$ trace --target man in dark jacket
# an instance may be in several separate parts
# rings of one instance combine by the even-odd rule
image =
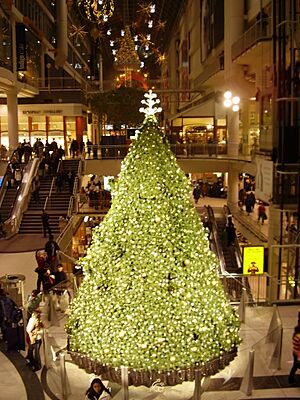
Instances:
[[[42,213],[41,217],[43,226],[43,229],[44,237],[46,237],[46,233],[48,232],[50,238],[51,234],[51,230],[49,222],[49,215],[45,212],[47,211],[43,210]]]
[[[47,261],[50,268],[51,272],[56,272],[56,268],[58,264],[58,253],[60,249],[58,244],[57,243],[54,239],[53,235],[51,235],[49,236],[49,240],[45,245],[45,251],[47,254]]]

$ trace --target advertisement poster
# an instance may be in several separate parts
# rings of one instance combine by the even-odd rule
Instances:
[[[264,270],[264,247],[262,246],[245,246],[243,249],[243,274],[248,275],[256,275],[263,274]]]
[[[16,46],[17,66],[17,71],[25,71],[27,70],[26,49],[26,35],[25,26],[22,24],[17,23],[19,24],[16,24]]]

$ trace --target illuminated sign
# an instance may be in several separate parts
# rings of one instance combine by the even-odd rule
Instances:
[[[264,247],[262,246],[245,246],[243,249],[243,274],[248,275],[254,275],[263,274],[264,270]]]

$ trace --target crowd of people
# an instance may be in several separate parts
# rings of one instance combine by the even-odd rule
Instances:
[[[96,175],[92,175],[89,180],[86,186],[80,189],[79,198],[79,211],[86,203],[90,209],[91,208],[96,210],[109,208],[111,204],[111,196],[110,192],[102,188],[102,184],[100,178]]]

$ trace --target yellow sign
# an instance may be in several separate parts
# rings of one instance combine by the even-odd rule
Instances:
[[[264,270],[264,247],[262,246],[256,247],[248,246],[250,247],[245,246],[243,249],[243,274],[250,275],[254,275],[263,274]]]

